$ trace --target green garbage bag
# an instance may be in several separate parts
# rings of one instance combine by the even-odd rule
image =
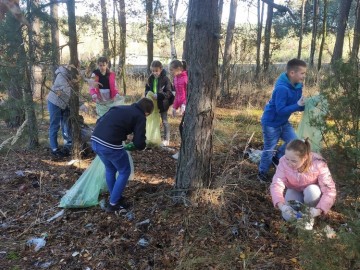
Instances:
[[[96,110],[98,117],[100,117],[106,113],[111,107],[116,106],[124,105],[124,97],[120,96],[119,97],[113,100],[105,102],[100,102],[96,104]]]
[[[161,144],[160,125],[160,115],[156,99],[153,99],[154,93],[150,91],[149,91],[146,97],[152,99],[154,104],[154,109],[152,113],[147,117],[146,126],[146,143],[149,145],[155,145],[159,146]]]
[[[100,158],[97,155],[90,165],[84,172],[71,188],[71,189],[67,191],[65,195],[61,198],[60,202],[59,207],[66,208],[83,208],[98,205],[98,198],[100,193],[107,191],[107,186],[105,178],[105,167]],[[96,111],[102,114],[98,116],[101,116],[106,113],[109,108],[113,106],[123,105],[124,100],[118,99],[118,100],[105,104],[97,104],[97,109],[100,108],[101,109]],[[129,160],[131,168],[131,173],[128,180],[132,180],[134,177],[134,172],[133,159],[128,151]]]
[[[327,111],[328,104],[326,99],[321,95],[316,95],[305,99],[305,109],[298,127],[296,131],[298,138],[304,139],[308,137],[310,141],[312,151],[319,153],[322,147],[322,132],[321,127],[324,126],[324,116],[326,115]]]

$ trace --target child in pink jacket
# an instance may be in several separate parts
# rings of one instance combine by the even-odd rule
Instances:
[[[174,60],[170,63],[170,71],[173,76],[174,76],[174,80],[173,84],[175,89],[176,94],[175,95],[175,99],[173,105],[173,116],[177,115],[176,114],[176,112],[180,107],[181,113],[182,116],[185,112],[186,102],[187,86],[188,82],[188,77],[186,69],[186,61]]]
[[[336,196],[336,190],[335,185],[328,167],[324,159],[318,154],[312,153],[308,138],[304,140],[296,139],[287,144],[284,156],[280,160],[271,184],[270,188],[273,204],[275,207],[281,210],[283,218],[287,221],[299,217],[298,213],[290,204],[291,201],[297,201],[304,204],[309,207],[310,221],[305,224],[305,229],[311,230],[314,222],[314,218],[322,214],[326,214],[334,204]],[[286,189],[285,196],[283,195]]]

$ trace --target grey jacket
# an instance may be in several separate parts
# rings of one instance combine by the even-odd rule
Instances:
[[[55,72],[56,78],[54,83],[48,95],[47,100],[62,109],[64,109],[69,106],[69,101],[71,93],[71,76],[70,71],[63,66],[60,66]]]

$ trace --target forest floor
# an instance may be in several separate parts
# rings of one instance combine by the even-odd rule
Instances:
[[[243,152],[252,134],[256,132],[251,142],[253,147],[260,148],[262,143],[258,119],[261,112],[249,113],[223,108],[216,112],[211,188],[195,191],[185,204],[174,204],[172,199],[176,162],[171,156],[179,147],[178,128],[179,118],[171,119],[171,126],[174,135],[169,149],[154,148],[139,152],[132,152],[135,170],[135,179],[129,182],[124,195],[132,205],[128,210],[133,213],[133,220],[129,216],[105,213],[99,206],[81,209],[66,209],[62,215],[52,220],[48,220],[63,209],[58,208],[59,200],[74,183],[93,159],[93,155],[77,163],[69,165],[70,159],[54,159],[45,145],[33,151],[14,148],[1,153],[0,161],[0,206],[0,253],[1,269],[162,269],[302,269],[297,229],[291,224],[286,224],[272,205],[269,193],[269,184],[261,184],[256,180],[257,166],[245,158]],[[344,217],[336,211],[336,205],[329,215],[320,219],[320,223],[329,225],[337,231],[344,222]],[[30,239],[45,236],[46,245],[37,251],[25,243]],[[1,122],[1,134],[7,136],[17,131],[8,129]],[[47,125],[43,123],[40,127],[41,134],[46,137]],[[316,224],[315,229],[321,230],[321,224]],[[148,245],[140,245],[145,239]],[[148,219],[149,223],[138,225]],[[100,196],[107,199],[108,193]]]

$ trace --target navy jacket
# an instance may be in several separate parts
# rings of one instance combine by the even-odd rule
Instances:
[[[128,134],[134,133],[133,140],[135,147],[139,150],[143,150],[146,146],[146,117],[144,112],[137,103],[126,106],[115,106],[109,109],[110,110],[97,120],[96,126],[93,132],[91,139],[92,140],[107,147],[114,149],[122,149],[123,147],[122,142],[126,140]]]
[[[302,90],[303,84],[299,83],[292,85],[287,76],[286,73],[282,73],[278,79],[275,85],[270,101],[266,105],[261,120],[262,125],[266,126],[275,127],[279,127],[287,123],[291,114],[297,111],[303,111],[305,107],[297,105],[297,101],[301,98],[302,94]]]

